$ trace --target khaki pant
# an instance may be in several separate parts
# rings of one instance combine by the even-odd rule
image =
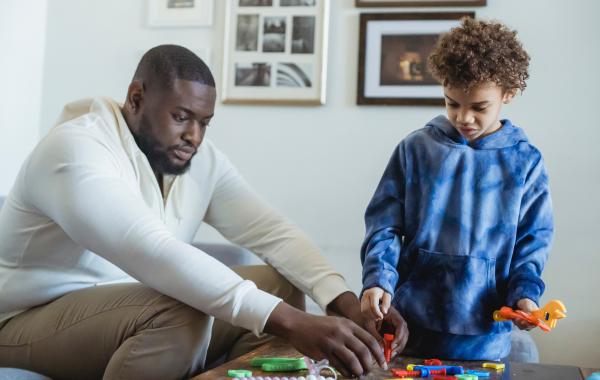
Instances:
[[[73,292],[47,304],[27,310],[0,325],[0,367],[15,367],[35,371],[55,379],[178,379],[190,377],[202,371],[205,363],[209,364],[225,355],[227,359],[232,359],[253,349],[272,338],[266,334],[258,337],[246,330],[212,318],[178,301],[157,292],[140,283],[97,286]],[[241,277],[254,281],[259,288],[277,296],[296,307],[304,308],[304,295],[269,265],[233,268]]]

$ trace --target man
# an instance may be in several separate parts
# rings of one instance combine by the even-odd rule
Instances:
[[[214,78],[205,64],[189,50],[175,45],[162,45],[148,51],[139,64],[122,107],[110,99],[87,99],[67,105],[58,123],[27,158],[0,215],[0,366],[22,367],[63,379],[170,379],[186,377],[201,371],[206,363],[229,351],[230,358],[244,353],[264,341],[263,332],[285,338],[301,352],[315,359],[326,358],[344,374],[360,374],[369,370],[374,361],[385,366],[382,351],[375,338],[357,325],[362,323],[359,301],[348,289],[342,277],[330,267],[313,243],[301,232],[256,196],[227,159],[204,135],[213,115],[216,96]],[[237,269],[237,273],[189,244],[202,221],[213,226],[228,239],[257,253],[270,265]],[[346,318],[312,316],[301,311],[303,296],[304,291],[323,307]],[[255,283],[275,296],[256,288]]]

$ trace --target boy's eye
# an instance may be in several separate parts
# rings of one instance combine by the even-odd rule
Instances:
[[[447,106],[451,108],[457,108],[458,106],[458,104],[454,103],[447,103]]]
[[[486,107],[473,107],[473,110],[477,112],[481,112],[486,110],[488,108]]]

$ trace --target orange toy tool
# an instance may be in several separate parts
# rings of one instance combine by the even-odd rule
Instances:
[[[391,360],[392,347],[391,346],[394,339],[394,335],[392,334],[385,334],[383,335],[384,343],[384,354],[386,362],[389,363]]]
[[[556,325],[558,319],[566,318],[566,308],[562,302],[558,300],[552,300],[546,304],[543,308],[532,312],[531,314],[520,310],[513,310],[512,308],[504,306],[499,310],[494,311],[493,318],[496,321],[502,321],[518,319],[523,320],[535,325],[545,332],[551,331]]]

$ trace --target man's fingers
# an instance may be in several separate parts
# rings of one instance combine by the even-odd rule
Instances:
[[[339,346],[333,351],[333,355],[343,364],[343,368],[347,371],[349,371],[349,375],[360,376],[365,372],[362,366],[360,361],[355,354],[351,350],[344,346]]]
[[[391,296],[389,293],[385,292],[384,292],[382,297],[381,304],[381,312],[382,310],[383,314],[387,314],[389,310],[391,302]]]
[[[379,329],[376,324],[381,324],[381,321],[376,322],[372,320],[370,320],[365,323],[365,329],[378,341],[382,341],[383,339],[381,335],[379,333]]]
[[[385,359],[382,348],[378,342],[373,335],[364,330],[360,328],[356,328],[354,334],[368,349],[373,357],[381,367],[385,366]]]
[[[352,337],[347,343],[347,347],[359,360],[364,373],[368,373],[376,360],[369,347],[364,344],[360,339],[356,337]],[[381,348],[378,349],[381,350]]]
[[[329,359],[330,365],[338,371],[345,377],[352,377],[352,375],[351,371],[347,368],[346,367],[344,363],[334,355],[332,355],[327,359]]]

